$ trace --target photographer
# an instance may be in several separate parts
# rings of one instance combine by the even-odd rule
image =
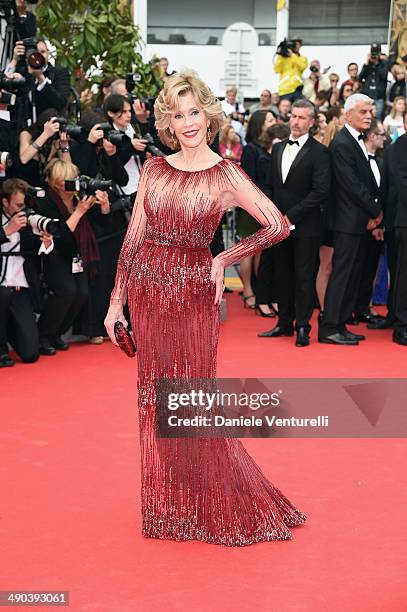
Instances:
[[[78,168],[68,161],[53,159],[46,169],[46,177],[49,187],[48,195],[38,206],[38,211],[45,216],[61,220],[59,235],[55,239],[55,248],[52,257],[45,262],[45,278],[51,291],[39,321],[40,347],[40,355],[53,347],[57,350],[67,350],[69,345],[62,341],[61,336],[68,331],[88,298],[88,273],[91,277],[97,271],[100,260],[100,254],[97,242],[88,218],[89,211],[95,203],[99,209],[91,212],[95,214],[108,214],[110,210],[107,194],[97,190],[95,196],[85,196],[78,200],[77,193],[64,183],[78,178]]]
[[[317,60],[313,60],[310,64],[309,68],[310,72],[309,76],[304,81],[303,96],[314,103],[319,93],[324,92],[328,93],[331,87],[329,72],[330,68],[325,69],[321,74],[320,62]]]
[[[307,58],[300,55],[300,49],[303,42],[299,39],[290,41],[285,39],[278,47],[276,52],[278,56],[274,66],[274,70],[280,77],[278,92],[281,99],[287,99],[293,102],[298,99],[303,97],[302,93],[303,85],[302,75],[308,64]]]
[[[107,118],[113,129],[118,130],[127,136],[129,140],[127,144],[120,146],[118,150],[118,154],[129,177],[128,183],[122,187],[123,193],[134,199],[139,182],[141,166],[145,159],[144,153],[147,146],[147,140],[141,138],[141,133],[137,134],[136,131],[137,126],[131,125],[131,105],[128,98],[119,94],[111,94],[106,99],[104,103],[103,108]]]
[[[47,164],[56,157],[70,161],[70,148],[66,133],[60,131],[62,121],[58,121],[57,113],[57,109],[49,109],[41,114],[37,122],[31,128],[27,128],[21,131],[19,137],[19,175],[32,185],[45,186],[44,171]]]
[[[13,58],[6,70],[7,73],[19,73],[27,79],[26,93],[31,106],[28,110],[32,113],[25,119],[31,119],[34,123],[37,117],[46,109],[55,108],[59,114],[66,109],[71,86],[69,72],[64,66],[52,66],[49,62],[49,52],[44,39],[35,40],[27,38],[16,43],[13,54]]]
[[[367,95],[374,100],[376,109],[376,116],[379,120],[383,119],[384,105],[386,95],[388,68],[388,62],[381,58],[381,44],[375,43],[371,45],[370,52],[364,65],[359,75],[358,79],[362,84],[361,92]]]
[[[52,235],[42,231],[39,236],[34,234],[28,224],[28,218],[24,211],[26,193],[28,186],[26,182],[19,179],[7,179],[2,186],[0,243],[1,247],[0,296],[0,367],[6,367],[15,364],[8,354],[7,341],[11,344],[20,358],[26,363],[37,361],[39,353],[39,344],[38,331],[35,319],[34,310],[39,310],[38,250],[48,253],[53,249]],[[45,247],[41,249],[41,241]]]
[[[112,135],[112,129],[110,125],[105,123],[105,118],[103,114],[93,111],[88,111],[82,115],[81,124],[88,136],[86,140],[74,141],[71,142],[71,157],[74,164],[78,166],[81,174],[94,178],[98,177],[111,180],[116,184],[120,186],[124,186],[128,183],[129,179],[128,175],[118,154],[118,150],[116,145],[109,141],[111,137],[114,141],[115,134]]]

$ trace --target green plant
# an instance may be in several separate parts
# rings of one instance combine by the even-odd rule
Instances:
[[[105,75],[123,77],[130,72],[138,72],[142,77],[136,86],[135,93],[141,97],[155,95],[160,86],[155,60],[145,64],[139,50],[143,43],[141,39],[139,29],[133,22],[129,0],[51,0],[43,0],[38,6],[36,12],[40,34],[50,42],[55,49],[55,60],[66,66],[71,72],[73,85],[80,91],[87,89],[94,83],[100,83]]]

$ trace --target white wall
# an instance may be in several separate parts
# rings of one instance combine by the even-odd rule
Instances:
[[[224,96],[224,91],[220,83],[224,76],[224,53],[221,46],[179,45],[160,45],[147,45],[147,54],[150,58],[153,54],[168,57],[170,64],[170,70],[178,70],[183,67],[193,68],[211,88],[217,96]],[[301,51],[302,55],[306,56],[308,60],[319,59],[323,68],[330,66],[333,71],[338,73],[342,81],[347,77],[346,66],[352,61],[356,61],[361,66],[364,62],[369,51],[369,45],[356,45],[352,46],[304,46]],[[245,92],[246,97],[256,97],[264,87],[277,92],[278,78],[273,69],[273,57],[276,47],[260,46],[255,53],[253,76],[257,81],[257,91],[251,91]],[[387,46],[382,46],[383,52],[387,52]],[[303,74],[307,75],[308,71]]]

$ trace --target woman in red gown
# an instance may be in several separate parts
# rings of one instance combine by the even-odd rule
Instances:
[[[156,124],[161,140],[178,152],[165,158],[152,158],[144,164],[132,216],[120,255],[115,285],[105,324],[112,342],[116,344],[113,327],[117,319],[127,325],[123,315],[123,306],[127,298],[138,354],[138,382],[142,483],[142,532],[145,537],[178,540],[196,540],[230,546],[242,546],[262,541],[292,539],[289,528],[305,522],[305,516],[266,478],[237,438],[161,438],[156,436],[155,417],[155,380],[160,379],[215,378],[220,312],[225,267],[285,239],[289,234],[288,224],[276,207],[251,181],[237,165],[216,155],[209,147],[223,121],[220,104],[209,89],[193,72],[186,71],[169,77],[155,104]],[[209,244],[225,210],[231,206],[232,201],[253,216],[263,226],[258,231],[212,259]]]

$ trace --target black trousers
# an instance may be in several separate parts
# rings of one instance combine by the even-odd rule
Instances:
[[[23,288],[18,291],[4,287],[0,287],[0,354],[7,353],[7,342],[9,342],[23,362],[31,363],[37,361],[39,354],[39,341],[37,324],[35,318],[33,306],[28,289]]]
[[[395,228],[395,234],[397,255],[397,259],[393,294],[394,314],[394,329],[399,330],[407,330],[407,227]]]
[[[292,236],[273,247],[274,271],[277,288],[279,319],[279,325],[283,327],[291,327],[295,319],[295,328],[305,327],[309,328],[309,321],[313,312],[315,297],[315,273],[319,251],[320,237],[314,237],[306,238]]]
[[[274,253],[275,247],[269,247],[271,248],[264,249],[261,254],[257,276],[255,284],[255,288],[256,302],[259,304],[269,304],[274,302],[278,302],[278,298],[276,286],[275,271],[275,264]]]
[[[346,321],[350,318],[356,303],[366,255],[368,236],[367,232],[361,235],[338,232],[334,232],[334,249],[332,265],[332,272],[329,279],[326,292],[324,313],[319,332],[324,337],[344,330]]]
[[[50,291],[48,298],[38,324],[40,337],[50,339],[61,336],[72,326],[74,320],[85,304],[88,297],[88,278],[86,272],[72,274],[71,262],[57,254],[51,259],[46,260],[44,268],[46,281]]]
[[[394,300],[393,296],[397,262],[397,251],[396,246],[395,229],[391,230],[386,230],[384,234],[387,253],[387,260],[389,272],[389,287],[387,305],[388,312],[386,317],[389,322],[393,323],[394,319]]]
[[[359,314],[368,313],[370,312],[370,304],[371,300],[380,257],[383,249],[383,242],[375,240],[371,232],[368,232],[368,237],[366,243],[365,259],[363,263],[363,268],[356,302],[354,311]]]

